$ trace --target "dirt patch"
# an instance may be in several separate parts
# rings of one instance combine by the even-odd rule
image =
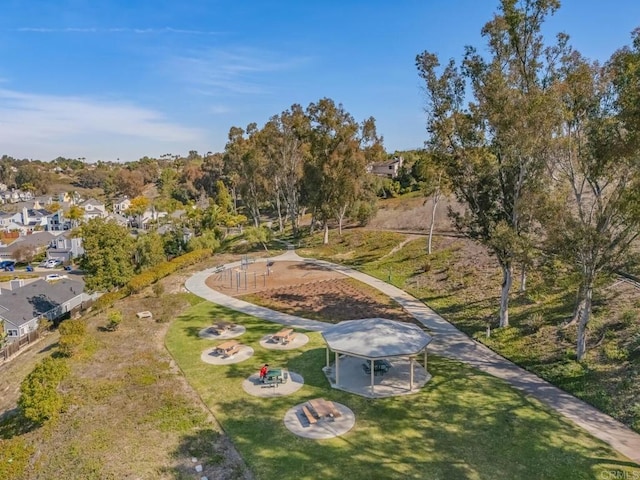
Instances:
[[[217,273],[209,277],[206,282],[209,287],[231,296],[239,297],[246,301],[289,314],[334,323],[345,320],[380,317],[403,321],[415,322],[413,318],[398,305],[374,289],[349,278],[338,272],[309,262],[276,262],[268,268],[265,263],[249,264],[246,272],[240,269]]]
[[[327,280],[345,279],[344,275],[335,271],[312,263],[300,262],[275,262],[268,267],[265,262],[248,264],[246,271],[239,268],[217,273],[209,277],[206,281],[207,286],[230,296],[241,296],[286,287],[298,286],[302,284],[311,284]]]

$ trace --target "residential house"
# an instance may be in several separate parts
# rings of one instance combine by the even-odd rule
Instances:
[[[83,208],[85,212],[83,216],[84,220],[88,221],[93,218],[104,218],[108,216],[104,203],[98,201],[92,198],[84,201],[80,205],[81,208]]]
[[[21,223],[22,217],[22,213],[8,213],[0,212],[0,230],[5,231],[11,231],[10,228],[11,226],[15,226],[16,224]]]
[[[131,201],[128,196],[124,196],[118,198],[114,200],[112,208],[113,208],[113,213],[123,216],[131,205]]]
[[[47,258],[57,259],[64,263],[68,263],[83,254],[84,250],[82,246],[82,238],[78,237],[71,237],[70,233],[58,234],[54,239],[52,239],[47,250]]]
[[[396,178],[403,164],[403,157],[399,156],[387,161],[371,164],[367,167],[367,171],[375,175],[382,176],[390,178]]]
[[[34,255],[43,251],[50,245],[54,235],[49,232],[36,232],[34,233],[20,236],[19,238],[7,245],[0,245],[0,261],[5,260],[11,260],[18,261],[20,256],[26,251],[31,251]]]
[[[45,318],[55,321],[75,310],[81,308],[83,302],[91,298],[84,294],[84,281],[64,278],[53,282],[48,282],[42,279],[26,284],[21,280],[15,280],[11,282],[11,290],[0,289],[0,321],[9,341],[16,341],[38,328],[39,320]]]
[[[49,231],[55,231],[53,232],[70,230],[72,227],[72,221],[65,217],[63,209],[53,213],[47,217],[47,221],[46,230]]]
[[[33,231],[39,229],[45,229],[47,226],[47,217],[52,214],[48,210],[35,208],[31,209],[25,207],[22,210],[22,218],[21,222],[24,227],[26,227],[27,231]]]

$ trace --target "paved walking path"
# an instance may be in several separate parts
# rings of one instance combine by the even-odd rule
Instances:
[[[640,465],[640,435],[631,430],[621,423],[593,407],[512,363],[460,331],[421,302],[399,288],[351,268],[322,261],[302,258],[293,251],[288,251],[277,257],[271,257],[269,261],[310,261],[322,266],[333,269],[369,285],[384,293],[401,305],[415,318],[428,328],[434,339],[429,347],[429,351],[445,357],[461,361],[506,381],[516,388],[539,400],[632,460]],[[251,304],[210,289],[205,283],[206,278],[214,273],[214,269],[209,269],[195,274],[186,281],[185,286],[191,292],[214,303],[277,323],[319,332],[331,324],[285,314]],[[228,268],[240,266],[240,262],[225,265]]]

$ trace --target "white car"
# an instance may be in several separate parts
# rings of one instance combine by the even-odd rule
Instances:
[[[46,267],[44,268],[54,268],[60,264],[61,264],[61,261],[59,260],[54,259],[50,259],[48,260],[47,260],[44,266]]]
[[[63,279],[68,277],[66,275],[54,274],[48,274],[45,279],[47,281],[55,281]]]

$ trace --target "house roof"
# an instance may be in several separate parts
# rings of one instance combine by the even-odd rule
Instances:
[[[84,282],[80,280],[62,279],[51,283],[44,280],[38,280],[21,287],[11,290],[0,289],[0,317],[18,327],[41,315],[45,314],[84,292]]]
[[[85,206],[89,205],[98,206],[103,206],[104,208],[104,203],[101,202],[93,198],[90,198],[81,203],[80,206]]]
[[[343,321],[324,330],[322,335],[330,349],[334,351],[372,359],[419,354],[431,342],[433,338],[416,325],[380,318],[371,318],[369,319]]]
[[[48,232],[37,232],[30,235],[23,236],[16,240],[6,247],[0,248],[0,251],[11,253],[20,247],[26,246],[33,247],[43,247],[49,245],[51,241],[56,236]]]

